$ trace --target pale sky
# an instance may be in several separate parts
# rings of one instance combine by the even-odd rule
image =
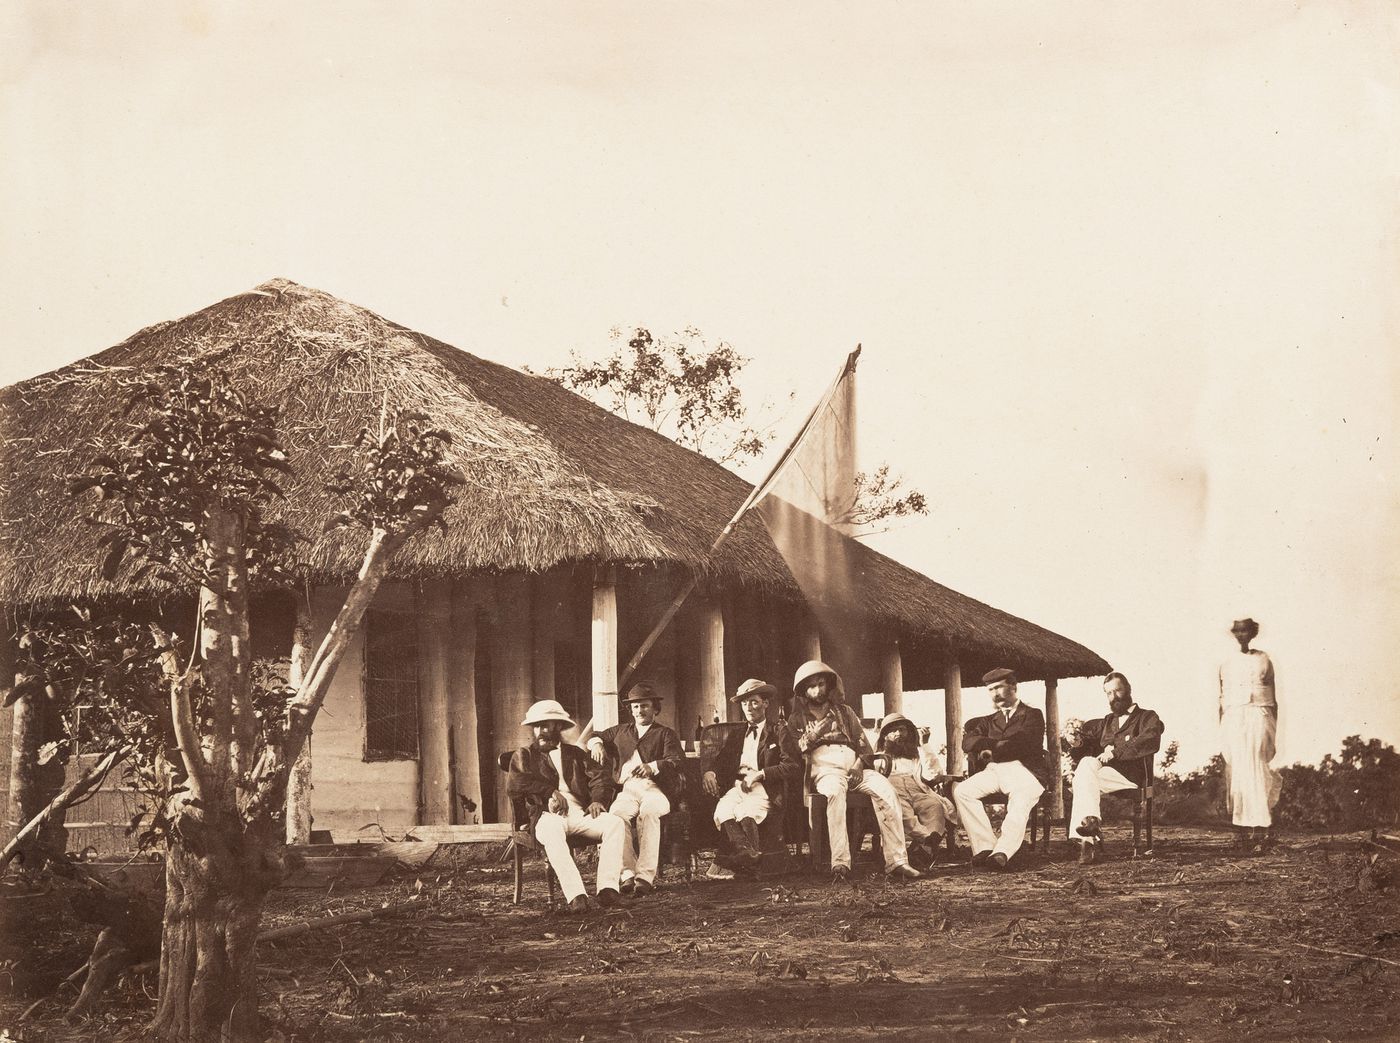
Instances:
[[[1254,615],[1278,670],[1284,760],[1315,760],[1353,732],[1399,742],[1400,496],[1396,489],[1400,23],[1387,3],[879,4],[6,4],[0,28],[0,384],[43,372],[278,275],[325,290],[489,359],[539,368],[606,347],[613,325],[697,326],[750,356],[748,395],[813,402],[853,344],[864,343],[859,389],[862,462],[888,461],[931,497],[933,512],[874,543],[941,582],[1082,641],[1126,672],[1193,764],[1213,753],[1214,671],[1234,615]],[[1061,685],[1066,714],[1100,710],[1097,680]],[[965,696],[969,716],[987,708],[976,689]]]

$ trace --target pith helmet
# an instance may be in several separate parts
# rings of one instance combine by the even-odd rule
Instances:
[[[902,713],[894,712],[885,716],[880,725],[878,736],[878,740],[883,740],[887,732],[895,726],[899,724],[908,724],[911,728],[916,726]]]
[[[555,700],[541,700],[536,702],[531,706],[522,722],[522,726],[529,726],[550,721],[559,721],[570,727],[576,727],[575,723],[559,702]]]
[[[839,679],[839,675],[834,669],[822,662],[813,659],[801,665],[797,670],[794,677],[793,688],[794,692],[801,692],[803,684],[814,677],[823,674],[829,675],[834,679]]]
[[[735,695],[729,701],[739,703],[750,697],[755,696],[770,698],[778,694],[776,687],[766,682],[756,679],[748,679],[740,685]]]

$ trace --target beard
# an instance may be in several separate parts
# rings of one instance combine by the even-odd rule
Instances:
[[[1132,704],[1131,698],[1125,697],[1110,700],[1110,708],[1113,714],[1120,716],[1128,711]]]
[[[917,756],[917,748],[914,739],[905,733],[888,735],[883,745],[884,751],[894,757],[903,758],[913,758]]]
[[[560,745],[560,737],[557,735],[543,735],[536,738],[535,743],[536,747],[545,752],[551,752]]]

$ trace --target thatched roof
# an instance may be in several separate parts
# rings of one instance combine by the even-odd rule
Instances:
[[[122,420],[121,379],[187,358],[220,368],[255,399],[282,407],[281,429],[297,474],[287,482],[287,520],[309,540],[301,557],[313,577],[327,581],[354,575],[362,544],[343,533],[321,533],[322,522],[335,509],[324,487],[361,427],[397,406],[424,411],[454,436],[453,457],[469,480],[448,518],[448,532],[416,540],[398,559],[396,573],[406,578],[459,574],[482,570],[539,570],[575,562],[651,563],[701,571],[705,584],[797,596],[792,577],[757,516],[745,520],[716,561],[705,561],[709,544],[751,488],[723,466],[594,405],[551,381],[483,360],[318,291],[276,279],[184,318],[149,328],[100,354],[2,390],[0,399],[0,602],[31,605],[75,598],[162,593],[153,581],[136,585],[124,574],[108,585],[97,576],[97,533],[83,521],[65,491],[66,480],[109,442]],[[858,543],[853,550],[871,615],[907,635],[906,674],[917,661],[931,665],[955,647],[967,668],[992,660],[1016,663],[1031,676],[1100,674],[1108,665],[1085,647],[941,586]]]

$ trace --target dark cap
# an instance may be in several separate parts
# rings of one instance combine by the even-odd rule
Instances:
[[[1017,684],[1017,677],[1013,670],[1006,668],[998,668],[985,673],[982,678],[983,685],[989,686],[996,683],[1005,681],[1013,684]]]

